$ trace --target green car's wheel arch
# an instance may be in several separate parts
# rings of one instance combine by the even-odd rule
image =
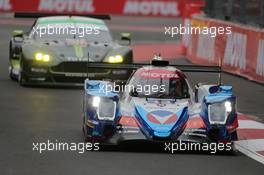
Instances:
[[[12,45],[10,41],[9,48],[9,71],[8,69],[9,73],[9,76],[11,80],[15,80],[16,79],[14,74],[13,73],[12,57],[13,54],[12,49]]]

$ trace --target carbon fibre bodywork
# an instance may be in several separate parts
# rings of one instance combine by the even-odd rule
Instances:
[[[203,84],[197,85],[194,94],[183,73],[179,70],[170,66],[163,67],[153,66],[145,66],[136,71],[126,84],[128,85],[133,81],[133,77],[140,75],[146,71],[154,76],[157,75],[171,78],[175,77],[187,83],[187,95],[178,99],[171,96],[164,98],[153,98],[136,96],[128,92],[119,93],[107,90],[107,87],[113,86],[111,82],[103,81],[96,81],[86,80],[85,85],[85,90],[83,114],[83,129],[86,140],[91,141],[98,141],[105,144],[117,144],[128,141],[138,141],[163,142],[179,141],[198,142],[231,142],[237,139],[236,129],[238,126],[236,110],[236,97],[233,95],[231,86],[223,86]],[[114,108],[116,112],[111,112],[105,107],[112,104],[110,103],[115,103]],[[106,110],[110,113],[108,113],[103,119],[99,110]],[[105,102],[105,98],[110,100]],[[105,108],[100,108],[101,104]]]
[[[105,23],[101,20],[87,17],[68,16],[41,17],[37,19],[28,33],[23,33],[18,31],[14,31],[13,36],[10,41],[10,54],[9,58],[10,62],[9,72],[12,79],[18,79],[21,85],[32,84],[66,85],[82,85],[86,78],[93,79],[114,79],[127,80],[131,73],[126,70],[112,71],[108,69],[95,69],[87,67],[88,62],[109,62],[109,58],[117,55],[122,58],[122,63],[127,64],[133,63],[133,54],[131,48],[128,46],[123,46],[112,40],[110,32]],[[102,28],[101,36],[91,37],[89,35],[84,38],[75,38],[75,36],[70,36],[64,35],[61,37],[52,37],[48,36],[43,38],[35,36],[34,29],[44,25],[54,25],[58,22],[77,26],[80,22],[80,25],[97,25]],[[46,62],[36,61],[35,56],[39,53],[49,55],[49,61]]]

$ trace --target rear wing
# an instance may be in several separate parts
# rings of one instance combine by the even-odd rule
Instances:
[[[14,16],[16,18],[38,18],[43,17],[60,16],[78,16],[94,18],[98,19],[107,20],[111,20],[111,16],[106,14],[82,14],[74,13],[70,14],[66,13],[56,13],[58,14],[50,13],[15,13]]]
[[[125,64],[107,63],[101,63],[89,62],[88,64],[87,62],[88,69],[89,67],[93,68],[112,69],[124,69],[135,70],[140,68],[144,66],[149,66],[152,64],[142,63]],[[215,73],[221,73],[222,71],[220,66],[210,66],[192,65],[182,65],[170,64],[169,66],[175,67],[180,70],[184,72],[198,72]]]
[[[169,62],[167,61],[161,60],[163,61],[153,60],[151,64],[143,63],[125,64],[107,63],[103,63],[87,62],[87,69],[91,68],[110,69],[119,69],[124,70],[124,69],[133,71],[145,66],[150,66],[150,65],[162,67],[170,66],[175,67],[181,71],[186,72],[198,72],[203,73],[201,72],[208,73],[218,73],[218,85],[220,85],[222,84],[222,80],[221,76],[222,70],[221,66],[211,66],[193,65],[185,65],[169,64]]]

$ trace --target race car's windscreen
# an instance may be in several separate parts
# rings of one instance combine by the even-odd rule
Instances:
[[[33,29],[32,30],[30,34],[30,38],[33,38],[37,40],[55,40],[76,39],[83,39],[88,41],[89,42],[99,42],[108,43],[112,41],[112,37],[108,29],[103,26],[97,25],[99,26],[94,26],[78,24],[67,24],[53,25],[47,24],[49,25],[39,25]]]
[[[148,78],[137,76],[135,76],[130,80],[129,84],[130,90],[134,91],[133,96],[142,97],[156,98],[171,99],[178,99],[187,98],[189,97],[188,86],[185,80],[180,78],[161,78],[163,77],[155,78]]]

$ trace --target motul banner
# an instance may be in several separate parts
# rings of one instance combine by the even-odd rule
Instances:
[[[55,13],[68,13],[89,14],[93,13],[102,14],[108,14],[131,15],[156,16],[178,16],[183,15],[183,13],[186,3],[193,1],[191,0],[116,0],[112,1],[100,0],[32,0],[28,1],[16,0],[0,0],[0,12],[22,12]]]
[[[226,28],[231,27],[232,32],[221,34],[216,35],[216,37],[212,37],[209,33],[208,35],[196,33],[187,35],[187,33],[183,38],[183,44],[186,48],[188,58],[195,63],[202,64],[217,65],[221,59],[223,64],[223,69],[229,72],[248,78],[248,79],[264,83],[264,31],[256,28],[244,26],[241,25],[223,21],[199,17],[200,16],[193,16],[192,19],[186,19],[185,24],[189,24],[190,26],[207,27]]]

